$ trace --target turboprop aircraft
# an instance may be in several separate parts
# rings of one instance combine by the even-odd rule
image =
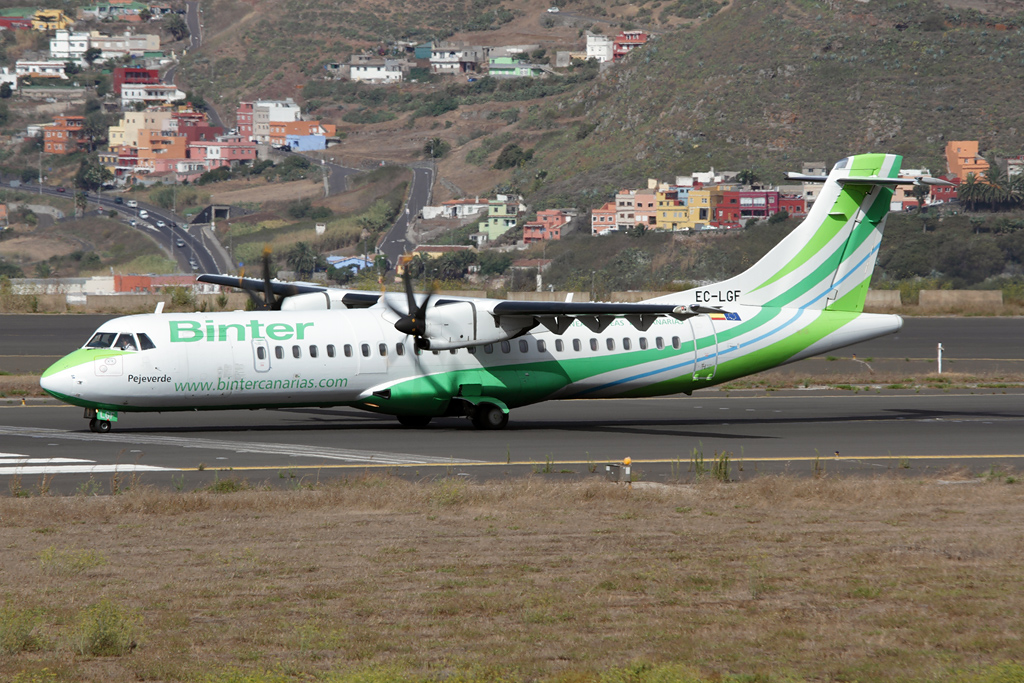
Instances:
[[[439,416],[466,416],[479,429],[504,429],[510,409],[546,400],[641,397],[690,392],[899,330],[900,316],[862,313],[894,186],[944,183],[936,179],[899,177],[901,156],[865,153],[840,160],[826,177],[789,174],[792,179],[825,183],[805,220],[749,270],[722,282],[635,303],[528,302],[414,293],[407,278],[405,296],[271,281],[268,266],[264,280],[201,274],[199,281],[265,292],[265,310],[215,313],[157,313],[116,318],[104,323],[84,345],[47,369],[41,379],[41,388],[62,401],[82,407],[93,431],[108,432],[121,412],[347,406],[396,416],[402,425],[421,428]]]

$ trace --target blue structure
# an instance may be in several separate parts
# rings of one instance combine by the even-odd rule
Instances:
[[[374,264],[372,259],[357,257],[330,256],[325,259],[330,266],[337,269],[348,268],[353,268],[358,272],[365,268],[372,267]]]
[[[322,135],[310,135],[306,136],[294,135],[286,135],[286,143],[292,151],[314,151],[326,149],[326,137]]]

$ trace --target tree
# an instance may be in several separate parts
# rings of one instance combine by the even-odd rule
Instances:
[[[65,63],[65,74],[70,76],[79,74],[81,71],[81,69],[75,62],[69,61]]]
[[[929,193],[928,189],[923,185],[914,185],[911,194],[917,202],[919,211],[922,212],[926,211],[925,203],[924,202]]]
[[[102,56],[102,49],[94,46],[88,48],[83,55],[84,61],[91,67],[95,61]]]
[[[424,145],[423,151],[426,156],[433,159],[444,157],[450,149],[450,144],[446,141],[437,137],[435,137],[428,140]]]
[[[148,8],[144,8],[139,12],[139,16],[142,22],[149,22],[152,18],[152,12]]]
[[[175,13],[165,18],[163,24],[168,31],[176,40],[182,40],[190,35],[190,32],[187,25],[180,15]]]
[[[86,209],[88,205],[88,198],[86,193],[82,191],[75,192],[75,199],[76,217],[80,215],[84,215]]]
[[[94,191],[100,188],[103,184],[108,182],[113,179],[113,175],[108,169],[97,162],[87,159],[83,159],[75,176],[74,185],[83,190],[90,190]]]
[[[737,173],[736,179],[740,184],[752,186],[757,182],[758,178],[755,172],[751,169],[746,169]]]
[[[286,258],[287,264],[296,271],[298,277],[311,276],[316,267],[319,254],[314,246],[305,241],[301,241],[294,244],[287,254]]]
[[[5,82],[0,85],[0,99],[7,99],[11,97],[13,93],[12,87],[9,83]]]
[[[957,195],[960,202],[967,204],[968,210],[973,211],[977,202],[984,201],[984,197],[985,189],[982,182],[972,173],[968,173],[967,175],[960,183],[957,190]]]
[[[509,143],[501,152],[495,162],[494,168],[498,170],[512,168],[523,164],[532,159],[535,150],[523,150],[517,143]]]

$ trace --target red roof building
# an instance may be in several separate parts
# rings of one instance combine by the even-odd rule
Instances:
[[[633,30],[629,31],[624,31],[613,39],[612,54],[614,60],[619,60],[634,49],[644,45],[648,42],[649,37],[646,32],[638,30]]]
[[[248,140],[253,137],[254,115],[254,102],[240,102],[236,114],[236,126],[238,133],[244,140]]]
[[[592,210],[592,235],[601,235],[615,230],[616,224],[616,204],[613,202],[607,202],[600,208]]]
[[[158,71],[154,69],[149,69],[137,67],[116,67],[113,72],[112,79],[112,90],[120,97],[123,85],[146,85],[159,84],[160,80]]]
[[[563,227],[569,222],[570,218],[563,211],[556,209],[538,211],[536,221],[524,223],[524,242],[528,244],[540,241],[557,241],[561,239]]]

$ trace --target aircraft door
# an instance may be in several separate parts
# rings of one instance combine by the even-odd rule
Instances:
[[[706,315],[699,315],[688,318],[694,342],[694,366],[693,379],[706,381],[714,378],[717,369],[718,355],[718,345],[717,332],[711,319]]]
[[[261,373],[270,371],[270,353],[269,346],[266,339],[259,338],[252,340],[252,348],[254,367],[255,371]]]

